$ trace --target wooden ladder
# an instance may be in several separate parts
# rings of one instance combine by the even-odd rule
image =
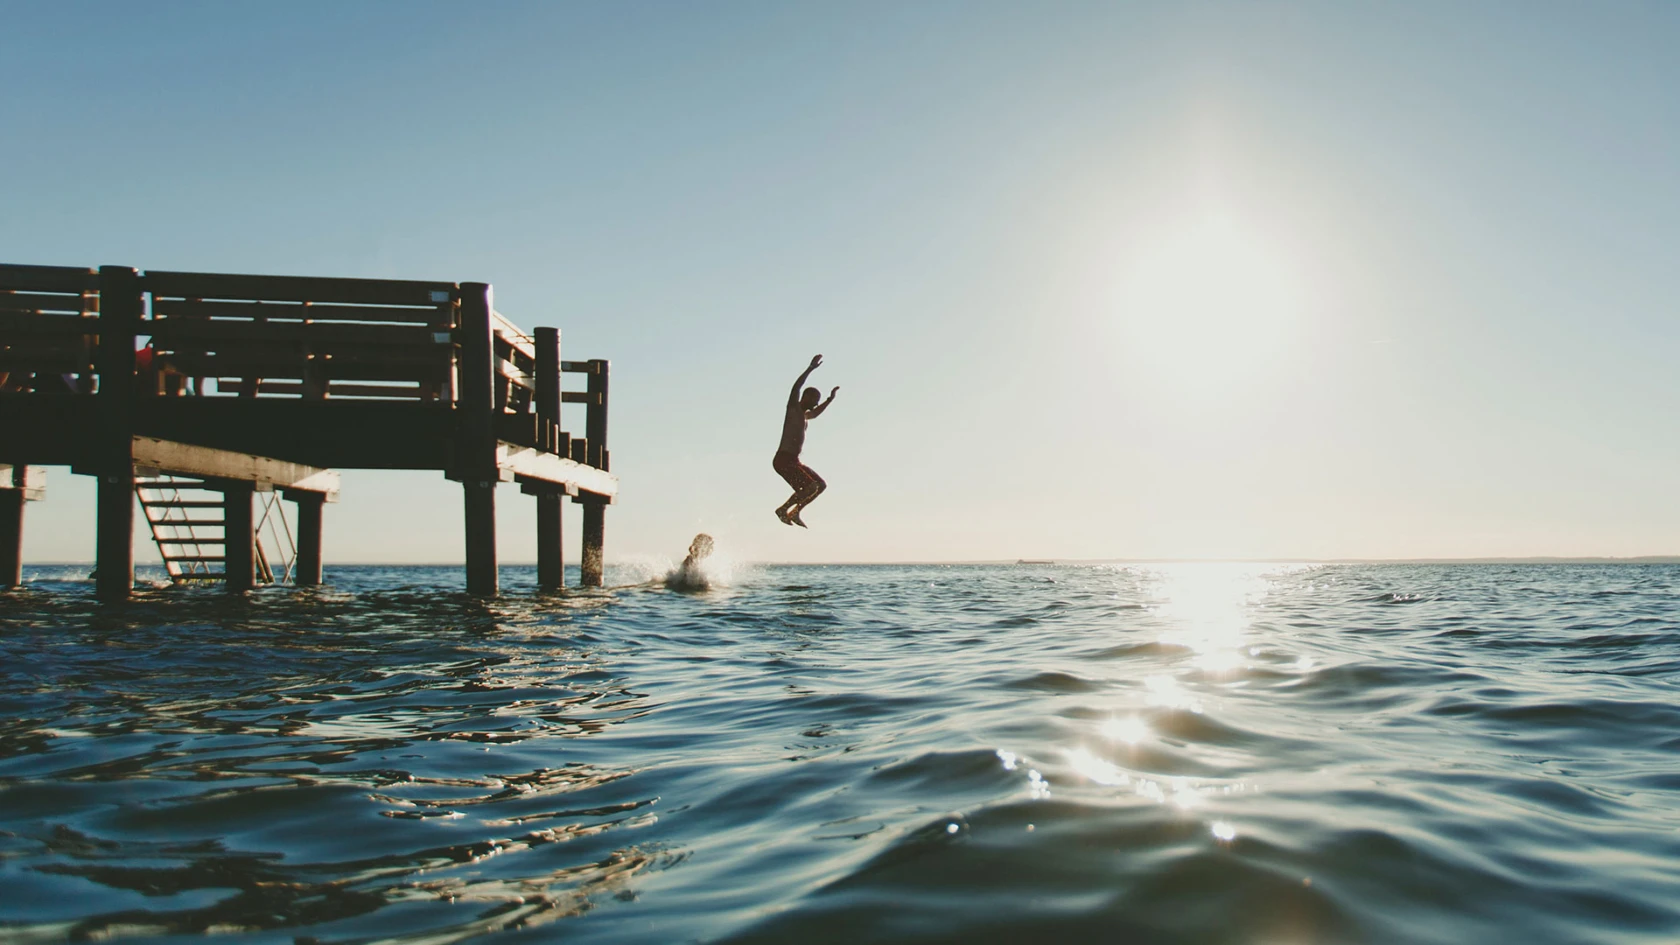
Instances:
[[[201,480],[163,474],[136,478],[136,494],[172,583],[223,580],[227,562],[223,493]],[[257,584],[290,583],[296,551],[294,538],[277,493],[258,493],[262,508],[253,537]]]
[[[203,481],[167,475],[135,479],[136,493],[171,581],[178,583],[197,580],[222,580],[225,563],[225,528],[222,516],[223,502],[220,492],[209,487]]]

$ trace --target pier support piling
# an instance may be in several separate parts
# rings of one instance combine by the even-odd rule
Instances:
[[[556,494],[539,494],[536,499],[538,557],[537,566],[539,588],[543,590],[555,590],[564,587],[563,567],[563,496]]]
[[[132,538],[135,498],[133,456],[133,398],[135,387],[136,337],[143,305],[138,273],[131,267],[104,266],[99,271],[100,302],[99,337],[94,361],[99,377],[97,400],[98,429],[92,466],[98,474],[96,541],[97,595],[104,600],[127,600],[133,589],[133,557]]]
[[[288,491],[284,496],[295,503],[297,522],[296,557],[294,564],[294,585],[300,587],[321,585],[323,576],[322,539],[323,506],[326,496],[320,493],[297,491]]]
[[[610,362],[603,359],[592,359],[587,377],[586,463],[604,471],[609,469],[610,456],[607,445],[607,417]],[[583,508],[580,586],[602,587],[604,570],[604,513],[608,497],[581,493],[578,499]]]
[[[250,590],[254,585],[255,562],[252,500],[254,491],[251,482],[229,481],[221,485],[223,496],[225,579],[226,590],[234,593]]]
[[[25,498],[24,490],[20,488],[0,488],[0,587],[13,587],[22,584],[22,545]]]
[[[605,502],[587,497],[579,497],[583,508],[580,573],[580,587],[599,587],[603,585],[604,565],[604,518]]]
[[[496,540],[495,503],[495,481],[463,481],[465,525],[466,584],[468,593],[483,596],[495,596],[499,588]]]
[[[460,310],[457,411],[459,426],[455,462],[456,472],[463,486],[467,593],[493,597],[499,590],[497,561],[494,489],[499,479],[495,417],[494,338],[492,321],[493,297],[491,286],[484,283],[462,283],[459,288]]]
[[[561,347],[559,330],[551,327],[538,327],[533,334],[535,357],[535,395],[533,403],[539,431],[538,442],[546,452],[554,452],[561,410]],[[536,495],[537,578],[540,590],[555,590],[564,587],[563,542],[563,495],[545,490]]]

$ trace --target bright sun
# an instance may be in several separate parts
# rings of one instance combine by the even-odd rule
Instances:
[[[1191,388],[1220,392],[1276,363],[1289,346],[1308,304],[1298,273],[1282,250],[1228,218],[1210,214],[1153,238],[1129,259],[1121,274],[1119,314],[1129,362]]]

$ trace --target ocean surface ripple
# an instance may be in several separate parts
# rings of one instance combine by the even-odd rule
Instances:
[[[337,568],[319,591],[263,590],[233,600],[215,589],[151,589],[125,608],[97,605],[81,573],[38,568],[0,606],[0,943],[159,939],[208,933],[243,942],[444,944],[488,935],[498,941],[1381,943],[1676,943],[1680,930],[1680,567],[1656,565],[1180,565],[854,566],[738,568],[730,586],[683,594],[652,585],[543,597],[527,569],[505,569],[506,597],[485,603],[462,596],[456,568]]]

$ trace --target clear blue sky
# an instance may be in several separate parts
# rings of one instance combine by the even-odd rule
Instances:
[[[492,281],[500,309],[520,325],[559,324],[568,356],[614,360],[613,454],[624,496],[609,515],[609,554],[676,554],[702,528],[740,557],[767,560],[981,559],[1014,557],[1628,555],[1680,552],[1680,264],[1680,4],[994,3],[288,3],[0,3],[0,262]],[[459,492],[437,474],[350,473],[328,520],[328,560],[459,560]],[[814,352],[828,358],[814,382],[843,390],[812,430],[807,458],[832,484],[800,532],[771,517],[787,490],[770,469],[786,387]],[[51,470],[49,500],[32,507],[27,553],[36,560],[92,557],[91,483]],[[532,558],[531,499],[502,489],[503,557]]]

